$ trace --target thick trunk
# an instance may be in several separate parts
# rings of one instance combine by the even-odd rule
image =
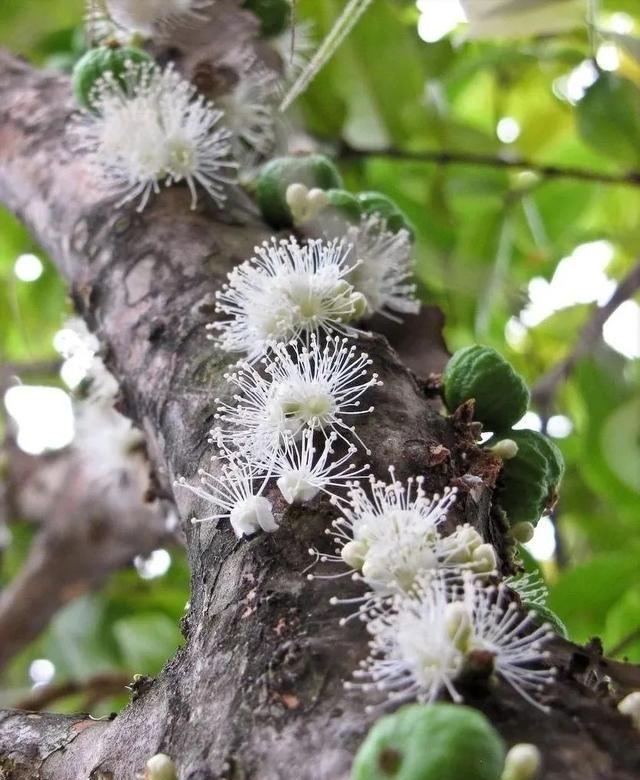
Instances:
[[[337,587],[333,580],[308,581],[302,572],[309,564],[308,548],[326,546],[325,530],[334,510],[326,500],[318,500],[308,509],[287,508],[280,502],[280,531],[238,543],[227,525],[217,531],[212,525],[186,526],[192,576],[190,609],[182,624],[186,643],[160,675],[114,722],[12,712],[0,715],[0,768],[8,778],[41,777],[62,780],[133,777],[156,751],[170,754],[177,764],[181,779],[338,780],[347,779],[352,756],[370,721],[362,694],[345,693],[342,686],[366,652],[367,635],[357,620],[339,628],[340,609],[328,604]],[[226,272],[267,235],[249,203],[239,193],[222,213],[203,208],[190,213],[188,193],[178,188],[163,192],[141,216],[130,209],[116,212],[100,191],[83,157],[75,152],[64,129],[70,113],[68,83],[64,78],[35,72],[4,54],[0,59],[0,200],[24,219],[66,277],[80,311],[109,348],[108,364],[121,382],[128,412],[145,432],[162,491],[169,493],[176,474],[191,479],[208,459],[206,436],[212,420],[213,398],[225,392],[222,377],[227,361],[206,338],[204,324],[212,319],[214,295]],[[502,537],[490,518],[490,483],[497,464],[476,449],[463,421],[444,418],[383,338],[375,335],[362,341],[384,383],[371,394],[377,410],[359,426],[359,433],[374,451],[370,459],[374,473],[384,477],[387,465],[396,464],[399,476],[424,473],[428,490],[435,491],[470,474],[485,481],[478,491],[461,493],[455,522],[471,522],[493,541]],[[640,746],[628,721],[563,671],[551,694],[553,709],[548,716],[519,699],[503,684],[490,694],[469,700],[486,712],[509,741],[535,741],[544,753],[546,780],[630,780],[640,774]],[[558,640],[556,662],[566,670],[575,648]],[[184,520],[198,511],[185,491],[176,496]],[[426,354],[433,356],[438,337],[427,334]],[[342,579],[341,593],[358,585]],[[424,363],[424,375],[439,365]]]

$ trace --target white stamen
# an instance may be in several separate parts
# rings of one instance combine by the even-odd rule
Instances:
[[[217,126],[224,114],[196,93],[195,87],[180,77],[170,65],[163,71],[153,65],[128,63],[124,86],[109,73],[99,80],[91,95],[96,114],[83,114],[80,127],[83,134],[83,145],[91,154],[109,186],[124,194],[118,205],[140,198],[138,210],[143,210],[153,192],[160,192],[160,186],[186,181],[192,196],[192,209],[197,205],[196,185],[200,185],[221,206],[226,198],[226,186],[234,181],[236,164],[230,160],[230,131]]]
[[[352,427],[345,422],[346,418],[370,413],[373,407],[361,407],[361,398],[368,389],[380,384],[376,374],[368,373],[371,362],[366,353],[358,353],[355,346],[349,346],[344,338],[330,337],[322,348],[312,333],[308,347],[295,343],[273,345],[269,357],[263,358],[261,372],[249,363],[241,363],[226,379],[239,390],[232,405],[221,401],[216,416],[217,423],[212,433],[213,441],[261,457],[264,462],[272,458],[274,450],[290,436],[298,437],[304,429],[319,430],[328,436],[332,430],[350,445],[353,439],[359,440]]]
[[[265,351],[269,341],[283,342],[320,331],[330,334],[335,331],[348,335],[358,332],[345,324],[358,318],[363,314],[366,304],[362,296],[346,281],[346,277],[356,266],[347,262],[350,250],[343,242],[312,240],[302,247],[293,236],[286,240],[273,239],[256,248],[254,257],[238,266],[228,274],[228,281],[217,294],[216,309],[229,318],[221,322],[213,323],[210,327],[219,331],[218,344],[224,351],[248,353],[250,359],[254,359]]]

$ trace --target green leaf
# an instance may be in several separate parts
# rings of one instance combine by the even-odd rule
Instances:
[[[602,72],[596,81],[587,91],[577,107],[577,121],[579,133],[586,142],[599,151],[624,164],[636,166],[640,164],[640,90],[630,81],[612,73]]]
[[[640,628],[640,586],[632,585],[611,608],[606,615],[606,621],[602,637],[605,653],[610,653],[619,644],[635,633],[637,637],[624,646],[621,656],[635,663],[640,662],[640,636],[637,632]]]
[[[636,398],[620,407],[609,416],[602,425],[600,436],[603,452],[609,466],[617,474],[618,478],[632,489],[640,493],[640,399]]]
[[[158,673],[166,662],[174,653],[183,638],[176,624],[164,614],[158,613],[138,613],[130,617],[122,618],[114,623],[113,631],[117,641],[124,661],[127,667],[138,673],[153,675]]]
[[[607,614],[636,579],[638,570],[638,558],[640,548],[631,546],[623,552],[597,558],[579,565],[571,570],[564,572],[550,590],[548,605],[560,617],[567,627],[572,638],[579,642],[587,641],[591,636],[602,632]]]

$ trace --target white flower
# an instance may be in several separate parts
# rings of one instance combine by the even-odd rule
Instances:
[[[299,436],[304,429],[319,430],[328,435],[333,429],[341,439],[358,438],[353,428],[345,422],[345,418],[370,413],[374,407],[361,408],[361,398],[368,388],[380,384],[376,374],[368,373],[371,361],[366,353],[358,353],[355,346],[348,346],[345,338],[329,337],[322,348],[312,333],[308,347],[297,343],[273,345],[271,353],[261,361],[262,373],[249,363],[240,363],[235,371],[226,375],[226,379],[240,391],[234,395],[234,404],[228,404],[216,399],[219,405],[215,418],[218,422],[212,432],[213,442],[264,458],[289,436]]]
[[[554,678],[555,670],[547,668],[547,655],[544,650],[544,643],[555,635],[548,625],[538,626],[536,621],[540,618],[533,612],[523,613],[516,602],[510,599],[508,588],[503,583],[496,587],[484,588],[473,578],[465,575],[462,602],[472,619],[473,629],[468,645],[467,655],[477,651],[490,654],[493,658],[493,667],[496,673],[502,677],[524,698],[536,706],[541,706],[533,697],[543,691]]]
[[[101,169],[108,183],[124,195],[118,205],[140,197],[139,212],[144,208],[152,192],[159,193],[160,185],[186,181],[192,196],[192,209],[197,205],[196,184],[200,185],[221,206],[224,202],[226,185],[234,181],[235,163],[230,160],[230,130],[216,127],[224,114],[198,94],[195,87],[183,79],[169,66],[163,71],[152,65],[130,63],[126,72],[126,84],[124,88],[108,73],[100,80],[93,91],[92,99],[97,115],[85,114],[83,120],[86,146]]]
[[[275,104],[278,80],[275,73],[262,66],[253,59],[246,59],[240,71],[238,79],[229,92],[221,96],[217,99],[225,114],[225,124],[232,131],[234,156],[248,167],[255,165],[259,160],[272,152],[276,142],[275,119]]]
[[[124,28],[150,36],[160,28],[176,21],[182,17],[190,17],[194,20],[201,18],[198,12],[206,8],[212,4],[212,0],[105,0],[107,9],[113,21]]]
[[[405,485],[395,479],[394,468],[390,467],[392,481],[389,485],[370,476],[368,492],[358,483],[348,492],[349,502],[341,508],[343,516],[333,521],[334,542],[337,546],[335,555],[318,555],[321,561],[344,561],[353,571],[361,573],[362,578],[373,591],[379,594],[409,591],[422,571],[450,565],[448,560],[460,547],[440,534],[438,528],[446,520],[447,514],[456,499],[456,489],[446,489],[442,497],[437,494],[428,499],[422,487],[423,477],[409,478]],[[369,603],[371,593],[362,598],[363,609]],[[340,603],[339,599],[333,599],[334,603]]]
[[[420,310],[420,304],[415,298],[415,284],[410,281],[413,271],[413,246],[408,230],[402,229],[395,233],[387,229],[385,221],[375,216],[364,217],[359,225],[349,227],[346,232],[346,240],[353,245],[353,256],[360,261],[347,278],[356,291],[363,294],[367,302],[367,316],[380,313],[391,319],[399,321],[390,311],[415,314]]]
[[[270,501],[262,495],[267,479],[262,471],[247,463],[230,457],[221,467],[219,475],[214,475],[202,469],[198,470],[202,487],[189,485],[183,477],[179,478],[177,485],[185,487],[199,497],[212,504],[214,509],[213,514],[200,518],[193,518],[191,523],[197,523],[228,518],[237,537],[253,534],[261,529],[266,532],[271,533],[277,530],[278,525],[274,517]]]
[[[430,586],[414,595],[396,595],[387,606],[383,603],[363,615],[372,638],[369,643],[370,654],[353,677],[361,682],[344,684],[347,689],[359,687],[366,691],[378,690],[385,693],[390,702],[416,698],[421,702],[432,703],[445,689],[456,703],[463,700],[453,684],[464,667],[464,655],[456,640],[468,630],[465,621],[461,621],[449,601],[450,585],[444,577],[433,577],[428,580]]]
[[[220,331],[217,341],[223,350],[231,352],[245,352],[253,360],[264,352],[271,341],[282,342],[297,338],[302,334],[337,331],[350,335],[356,331],[345,324],[364,314],[365,302],[363,296],[355,292],[345,278],[353,269],[355,264],[347,264],[348,249],[343,242],[312,240],[302,247],[293,236],[286,240],[272,239],[255,248],[255,257],[243,263],[228,274],[228,281],[217,294],[217,311],[229,317],[224,321],[213,323],[209,327]]]
[[[304,503],[313,499],[321,491],[333,496],[335,488],[342,487],[352,479],[368,470],[368,464],[358,469],[351,461],[357,449],[350,445],[342,456],[336,458],[333,447],[338,437],[334,432],[325,440],[322,448],[319,452],[313,442],[314,435],[312,430],[306,428],[299,441],[292,437],[287,437],[276,451],[272,461],[264,464],[269,470],[271,475],[276,478],[278,487],[288,504]]]
[[[515,603],[509,601],[506,587],[483,587],[471,573],[426,572],[411,593],[399,594],[362,615],[372,636],[369,657],[355,677],[364,680],[365,689],[377,689],[386,692],[391,700],[417,697],[418,701],[431,702],[446,689],[455,702],[462,699],[456,687],[462,672],[477,665],[504,678],[519,694],[536,706],[542,707],[535,699],[554,678],[554,670],[548,668],[544,644],[552,634],[548,627],[536,627],[532,614],[522,614]]]

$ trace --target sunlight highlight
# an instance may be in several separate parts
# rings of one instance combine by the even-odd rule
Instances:
[[[73,439],[75,427],[70,396],[57,387],[18,385],[8,389],[3,400],[7,411],[17,426],[17,445],[25,452],[36,456],[46,451],[60,449],[70,444]]]
[[[26,282],[33,282],[40,278],[44,269],[41,260],[35,254],[29,253],[19,255],[14,264],[14,275],[20,280]]]

